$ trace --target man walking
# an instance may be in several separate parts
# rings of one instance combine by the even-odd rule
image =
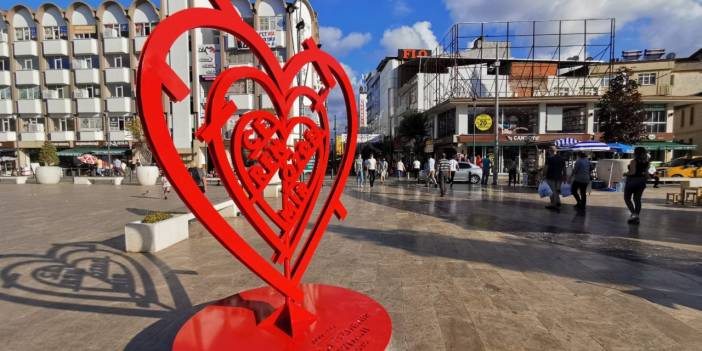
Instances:
[[[560,198],[560,191],[562,182],[566,179],[566,175],[565,160],[558,153],[556,146],[551,146],[549,150],[544,169],[543,171],[545,179],[552,191],[552,194],[550,198],[550,205],[545,207],[548,209],[558,211],[561,205]]]
[[[428,186],[430,182],[435,186],[437,186],[438,185],[437,180],[435,176],[436,172],[434,171],[436,170],[435,165],[435,159],[430,155],[428,160],[427,161],[427,178],[425,186],[429,187]]]
[[[389,167],[389,165],[385,158],[383,157],[379,163],[378,168],[379,168],[380,180],[383,185],[386,179]]]
[[[508,166],[507,164],[509,178],[508,182],[508,186],[513,186],[511,185],[517,186],[518,181],[517,177],[518,167],[518,162],[516,156],[508,161]]]
[[[404,164],[401,159],[397,161],[396,168],[398,180],[398,182],[401,181],[402,176],[405,171],[405,167]]]
[[[483,171],[482,180],[482,185],[488,185],[489,177],[490,177],[491,161],[489,157],[486,157],[482,159],[482,167]]]
[[[356,183],[358,188],[362,190],[364,183],[364,162],[360,153],[358,156],[354,163],[354,171],[356,175]]]
[[[453,158],[449,160],[450,172],[450,176],[449,174],[450,180],[450,188],[452,189],[454,182],[455,175],[458,169],[458,161],[454,158]]]
[[[450,161],[446,159],[446,154],[442,152],[438,168],[439,185],[441,197],[445,196],[446,190],[446,184],[450,179],[450,171],[451,165]]]
[[[583,152],[579,152],[577,161],[575,163],[572,176],[573,180],[572,185],[572,193],[577,203],[575,207],[577,210],[582,211],[586,209],[587,197],[587,188],[591,180],[590,178],[591,168],[587,155]]]
[[[366,160],[368,173],[368,177],[371,190],[374,186],[374,183],[376,175],[377,165],[377,160],[375,159],[373,154],[371,154],[369,159]]]
[[[418,179],[421,166],[421,164],[419,160],[415,158],[415,159],[412,164],[412,168],[414,175],[415,179],[419,180]]]

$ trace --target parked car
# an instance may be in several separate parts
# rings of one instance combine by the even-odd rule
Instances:
[[[481,168],[476,165],[469,162],[458,162],[458,170],[455,175],[454,180],[456,182],[469,182],[472,184],[479,184],[482,177],[483,172]],[[419,174],[418,181],[420,183],[426,183],[427,179],[428,172],[425,170],[421,170]],[[437,163],[438,166],[438,160]]]
[[[671,167],[667,169],[667,177],[684,177],[691,178],[700,176],[700,169],[702,169],[702,158],[686,159],[689,160],[681,165]]]

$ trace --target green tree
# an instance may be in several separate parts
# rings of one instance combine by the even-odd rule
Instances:
[[[638,91],[638,83],[634,80],[630,79],[631,75],[631,71],[624,69],[620,69],[617,73],[610,81],[610,85],[608,91],[602,96],[597,104],[599,116],[599,127],[605,142],[619,142],[627,144],[632,144],[638,142],[645,134],[645,127],[644,123],[646,118],[643,104],[641,101],[641,95]]]
[[[425,139],[429,136],[428,129],[428,117],[421,113],[416,113],[404,117],[401,122],[398,128],[398,135],[405,145],[410,145],[410,149],[414,152],[415,155],[419,155],[423,150]]]
[[[45,141],[40,151],[38,156],[40,164],[47,166],[53,166],[58,164],[59,160],[56,148],[51,142]]]
[[[150,165],[152,162],[152,154],[148,146],[143,129],[140,118],[133,118],[128,125],[127,128],[131,135],[134,142],[134,147],[143,165]]]

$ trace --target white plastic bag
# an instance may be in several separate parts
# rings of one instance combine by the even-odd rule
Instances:
[[[541,198],[548,197],[550,197],[553,193],[552,189],[550,187],[547,183],[546,181],[542,181],[539,185],[538,190],[538,192]]]
[[[564,182],[563,184],[562,182],[560,193],[562,197],[570,197],[572,194],[572,188],[570,183]]]

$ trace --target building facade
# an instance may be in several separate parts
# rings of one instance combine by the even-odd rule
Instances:
[[[126,8],[116,1],[106,1],[94,8],[78,1],[63,9],[48,3],[33,10],[20,4],[0,11],[0,153],[17,158],[16,167],[23,167],[37,161],[38,152],[44,141],[51,141],[59,150],[59,155],[71,155],[78,151],[104,155],[110,153],[127,157],[134,141],[127,128],[138,112],[135,100],[135,77],[140,54],[147,37],[163,18],[187,7],[212,7],[207,0],[162,0],[160,9],[148,0],[136,0]],[[173,46],[169,56],[174,70],[191,89],[191,96],[175,104],[164,97],[165,110],[175,146],[184,158],[206,163],[206,147],[193,138],[194,133],[203,122],[205,100],[212,82],[221,70],[237,66],[259,66],[249,49],[231,35],[208,29],[196,29],[180,37]],[[317,17],[308,0],[300,0],[290,3],[280,0],[232,0],[233,4],[243,18],[259,32],[282,63],[299,51],[301,41],[309,37],[318,38]],[[229,97],[240,107],[237,116],[253,109],[272,108],[270,101],[263,90],[251,81],[239,81],[231,87]],[[319,80],[311,65],[301,71],[297,84],[319,87]],[[291,113],[298,115],[311,115],[307,102],[302,98]],[[222,132],[226,139],[230,136],[235,117]]]

